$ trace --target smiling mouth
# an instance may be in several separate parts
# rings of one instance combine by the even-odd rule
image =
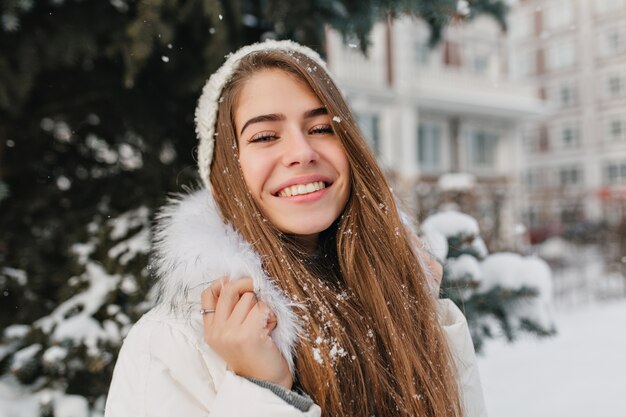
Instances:
[[[328,184],[322,181],[310,182],[312,183],[293,185],[285,188],[279,191],[276,195],[280,197],[289,197],[309,194],[323,189],[328,187],[332,184]]]

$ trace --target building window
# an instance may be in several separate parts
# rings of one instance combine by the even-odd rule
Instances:
[[[622,162],[620,163],[612,163],[605,166],[605,171],[604,176],[605,184],[609,185],[626,184],[626,162]]]
[[[559,103],[562,108],[568,108],[572,107],[576,105],[576,91],[575,86],[571,85],[562,85],[559,90]]]
[[[622,120],[618,119],[615,119],[610,121],[609,126],[609,136],[611,140],[621,140],[623,136],[624,132],[624,128]]]
[[[534,168],[527,171],[526,184],[528,190],[536,190],[544,188],[547,186],[546,179],[546,174],[544,169],[540,168]]]
[[[368,144],[376,156],[380,156],[380,140],[379,117],[377,114],[369,113],[362,113],[357,115],[357,121],[361,129]]]
[[[522,9],[518,9],[519,14],[516,15],[510,25],[511,35],[513,39],[518,40],[530,37],[533,33],[534,27],[534,15],[531,11],[530,13],[526,12]]]
[[[526,188],[530,190],[534,189],[535,185],[535,174],[533,170],[528,170],[525,177],[526,179]]]
[[[568,40],[553,44],[547,51],[547,64],[549,70],[559,70],[573,66],[576,61],[576,54],[575,45],[573,41]]]
[[[624,37],[624,33],[619,27],[613,27],[598,34],[598,51],[600,56],[606,58],[611,58],[624,52],[626,44]]]
[[[575,125],[564,124],[561,128],[561,132],[562,146],[565,148],[574,148],[579,146],[579,138],[578,129]]]
[[[552,1],[552,4],[547,8],[544,13],[547,29],[560,29],[569,27],[574,21],[574,9],[568,0]]]
[[[609,176],[608,174],[609,179],[609,183],[612,184],[617,183],[619,180],[619,166],[617,165],[610,165],[609,168]]]
[[[622,125],[621,121],[617,120],[616,121],[612,121],[611,126],[611,132],[614,137],[620,137],[622,133]]]
[[[621,52],[622,46],[622,41],[620,32],[616,28],[607,33],[607,43],[610,54],[615,54]]]
[[[565,147],[572,147],[572,146],[574,142],[574,132],[572,128],[570,127],[565,127],[562,131],[562,133],[563,143]]]
[[[526,153],[534,153],[538,152],[538,131],[534,129],[528,129],[523,132],[523,142]]]
[[[568,167],[562,168],[559,172],[559,182],[561,187],[577,185],[582,182],[582,170],[578,167]]]
[[[438,168],[440,165],[441,130],[439,125],[425,123],[418,126],[418,161],[421,168],[431,169]]]
[[[471,72],[478,75],[484,75],[487,73],[489,64],[489,57],[486,55],[475,55],[471,61],[472,69],[471,67]]]
[[[494,134],[489,132],[479,130],[474,132],[471,137],[470,153],[471,157],[471,165],[479,167],[491,167],[495,166],[498,141],[498,137]]]
[[[605,171],[605,183],[610,185],[612,184],[616,184],[619,182],[620,174],[619,169],[620,171],[619,165],[617,164],[610,164],[606,166]]]
[[[526,213],[526,216],[528,224],[531,228],[537,226],[538,222],[538,216],[537,209],[531,208],[530,207]]]
[[[531,76],[536,73],[536,67],[537,63],[536,58],[536,50],[531,50],[517,53],[513,57],[514,64],[511,69],[513,78],[518,79],[523,79]]]
[[[623,85],[621,77],[617,76],[611,76],[608,78],[607,85],[609,97],[613,98],[621,96],[623,91]]]
[[[427,65],[429,61],[429,55],[431,50],[426,41],[424,40],[418,40],[415,45],[415,60],[418,65],[423,66]]]

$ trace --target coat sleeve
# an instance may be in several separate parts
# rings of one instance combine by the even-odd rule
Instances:
[[[300,411],[267,389],[225,370],[219,359],[212,363],[188,335],[175,327],[163,322],[141,319],[127,336],[119,355],[105,407],[105,417],[169,417],[174,416],[197,417],[222,417],[238,415],[249,417],[319,417],[321,413],[318,406],[314,405],[306,412]],[[219,374],[219,379],[212,374]]]
[[[438,314],[440,323],[442,326],[455,363],[464,412],[463,417],[486,417],[487,413],[483,395],[476,357],[467,322],[465,317],[458,307],[450,300],[441,298],[438,302]]]

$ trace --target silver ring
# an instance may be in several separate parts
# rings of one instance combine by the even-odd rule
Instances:
[[[217,311],[214,309],[207,309],[201,308],[200,311],[201,315],[209,314],[214,313]]]

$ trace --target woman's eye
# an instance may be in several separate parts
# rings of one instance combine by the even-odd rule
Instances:
[[[273,140],[277,138],[277,136],[274,132],[268,131],[264,132],[257,133],[248,140],[249,143],[262,142],[267,142]]]
[[[334,133],[332,126],[329,124],[325,124],[323,125],[319,125],[315,126],[311,129],[309,130],[310,134],[330,134]]]

